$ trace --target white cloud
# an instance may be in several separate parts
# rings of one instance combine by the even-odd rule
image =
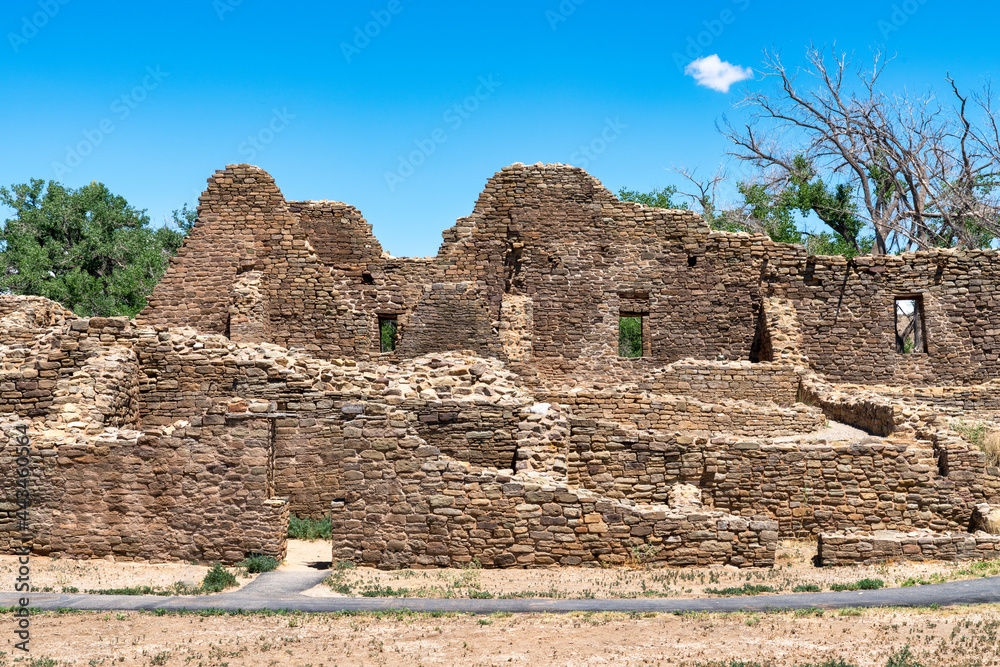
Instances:
[[[713,54],[693,61],[685,69],[685,74],[693,76],[698,84],[726,94],[733,84],[753,77],[753,72],[751,68],[746,68],[723,61],[717,55]]]

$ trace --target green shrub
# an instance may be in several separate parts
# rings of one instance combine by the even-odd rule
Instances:
[[[923,663],[918,663],[910,650],[909,646],[905,646],[905,647],[890,657],[886,664],[886,667],[924,667]]]
[[[224,568],[219,562],[215,562],[210,570],[203,579],[201,587],[203,591],[208,592],[217,593],[231,587],[237,586],[237,581],[234,575]]]
[[[328,515],[320,519],[291,517],[289,521],[288,533],[288,537],[294,539],[300,539],[313,541],[319,539],[327,540],[332,539],[332,530],[331,517]]]
[[[778,590],[770,586],[764,585],[745,584],[738,588],[732,587],[720,589],[710,588],[705,588],[705,593],[724,596],[734,596],[757,595],[761,593],[769,593],[778,592]]]
[[[280,561],[270,555],[262,554],[251,554],[235,566],[244,568],[248,574],[260,573],[273,571],[280,565]]]
[[[792,589],[794,593],[811,592],[820,592],[821,588],[817,585],[813,584],[801,584]]]
[[[847,584],[832,584],[829,588],[833,591],[839,591],[876,590],[885,587],[885,582],[880,579],[865,578],[853,583]]]

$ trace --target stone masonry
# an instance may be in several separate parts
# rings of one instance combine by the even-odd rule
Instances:
[[[359,210],[337,201],[286,201],[270,175],[255,166],[235,165],[212,175],[198,206],[198,221],[138,318],[80,318],[44,298],[0,296],[0,430],[8,443],[17,424],[27,426],[31,440],[32,513],[37,553],[136,560],[236,561],[254,552],[284,556],[288,516],[333,518],[332,558],[385,568],[454,566],[476,561],[490,567],[626,565],[639,553],[657,565],[771,566],[781,537],[818,536],[823,563],[832,564],[896,558],[990,556],[996,541],[975,512],[1000,502],[1000,469],[954,428],[969,421],[999,424],[1000,316],[997,253],[938,250],[895,257],[815,257],[765,237],[711,231],[698,214],[621,202],[586,172],[566,165],[515,165],[489,179],[472,212],[446,231],[436,257],[399,259],[384,252]],[[0,547],[18,541],[13,456],[1,457]],[[918,304],[925,349],[897,350],[894,317],[898,298]],[[618,357],[618,328],[623,315],[641,319],[641,357]],[[865,430],[866,437],[827,437],[828,419]],[[379,327],[389,319],[397,331],[387,351]]]

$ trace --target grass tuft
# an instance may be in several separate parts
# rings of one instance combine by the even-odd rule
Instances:
[[[288,537],[294,539],[299,539],[312,541],[319,540],[328,540],[332,539],[332,528],[331,517],[328,515],[320,519],[291,517],[289,521],[288,532]]]

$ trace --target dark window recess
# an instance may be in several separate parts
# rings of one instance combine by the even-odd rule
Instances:
[[[822,280],[817,278],[815,274],[816,272],[816,261],[814,257],[809,257],[807,259],[803,273],[803,282],[808,286],[822,286]]]
[[[619,319],[619,336],[618,357],[637,358],[642,357],[643,349],[643,318],[642,314],[629,313],[621,313]]]
[[[398,327],[396,316],[379,316],[378,320],[380,340],[380,348],[381,352],[391,352],[395,350],[397,341]]]
[[[689,267],[695,267],[697,263],[697,256],[691,256],[687,257],[687,262]]]
[[[372,275],[367,272],[362,272],[362,283],[370,285],[370,284],[374,284],[374,280]]]
[[[896,297],[895,302],[895,342],[896,352],[902,354],[927,353],[927,347],[922,298],[918,297]]]

